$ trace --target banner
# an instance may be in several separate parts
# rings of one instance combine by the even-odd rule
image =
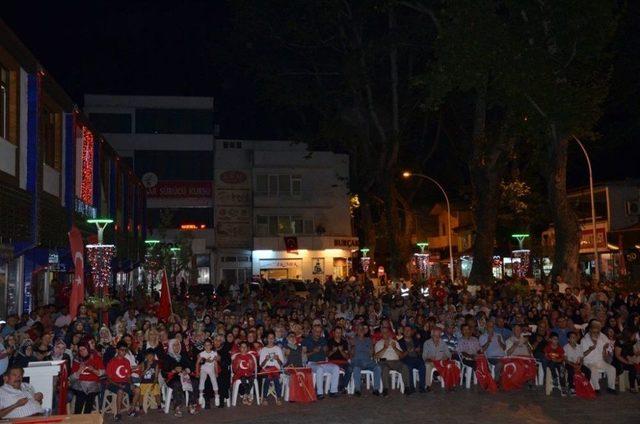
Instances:
[[[534,358],[520,357],[506,357],[501,359],[503,366],[500,378],[500,385],[502,389],[508,391],[522,388],[526,383],[535,380],[537,373],[537,366]]]
[[[82,236],[77,227],[73,226],[68,234],[70,245],[71,256],[74,264],[74,276],[69,303],[69,312],[72,320],[75,319],[79,305],[83,303],[85,290],[84,285],[84,249]]]
[[[314,389],[313,376],[311,368],[286,368],[285,371],[289,377],[289,401],[292,402],[307,403],[316,401],[317,399],[316,393]]]
[[[163,268],[162,273],[162,282],[160,298],[160,302],[157,313],[157,316],[160,320],[165,321],[168,319],[172,312],[171,297],[166,271]]]
[[[497,393],[497,386],[495,381],[491,374],[487,358],[483,355],[477,355],[476,360],[476,375],[479,386],[483,389],[490,393]]]
[[[286,236],[288,237],[284,237],[284,241],[287,253],[288,252],[293,252],[298,251],[298,241],[297,237],[293,236]]]
[[[461,372],[455,361],[450,359],[446,360],[439,360],[433,361],[434,366],[440,376],[444,380],[446,390],[451,390],[457,386],[460,382]]]

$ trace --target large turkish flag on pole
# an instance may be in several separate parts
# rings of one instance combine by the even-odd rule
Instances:
[[[74,277],[71,291],[69,309],[70,315],[72,320],[76,317],[78,308],[84,301],[84,249],[82,236],[77,227],[73,226],[68,234],[70,245],[71,255],[74,265]]]
[[[162,269],[162,284],[161,289],[160,302],[157,313],[157,317],[165,322],[168,319],[172,312],[171,298],[168,281],[167,277],[166,270]]]

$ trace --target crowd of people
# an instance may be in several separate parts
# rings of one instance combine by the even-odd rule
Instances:
[[[73,318],[66,307],[55,305],[39,307],[29,314],[8,316],[0,332],[0,370],[5,384],[0,388],[0,418],[37,414],[42,395],[29,390],[22,380],[23,370],[31,361],[64,360],[69,374],[69,395],[73,400],[73,413],[90,413],[107,391],[115,396],[115,419],[142,414],[145,399],[160,410],[171,388],[171,412],[177,416],[229,405],[235,380],[239,382],[238,397],[245,406],[253,403],[259,392],[262,405],[283,403],[283,368],[310,368],[315,377],[316,397],[361,396],[366,391],[385,398],[393,388],[392,379],[401,377],[405,395],[430,392],[439,381],[447,391],[454,391],[468,368],[482,376],[488,368],[498,386],[505,390],[513,373],[504,366],[506,358],[528,358],[550,376],[561,395],[575,394],[574,377],[582,374],[598,394],[603,376],[607,391],[615,395],[618,377],[625,373],[632,393],[637,393],[640,356],[640,294],[627,292],[621,284],[611,282],[571,287],[563,283],[531,286],[528,282],[500,281],[485,287],[472,287],[442,279],[419,284],[391,283],[380,286],[352,279],[345,281],[312,282],[304,296],[299,296],[276,284],[247,284],[239,288],[222,284],[212,296],[174,298],[172,314],[166,319],[156,317],[157,298],[126,299],[105,312],[97,312],[81,304]],[[364,371],[373,375],[372,387],[364,388],[361,377]],[[528,377],[526,383],[533,388],[533,379]]]

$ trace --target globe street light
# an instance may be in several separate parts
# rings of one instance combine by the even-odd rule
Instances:
[[[451,211],[449,199],[447,194],[442,185],[432,178],[426,175],[418,173],[413,173],[408,171],[404,171],[401,175],[405,178],[415,177],[422,178],[428,180],[434,184],[440,189],[444,196],[446,202],[447,210],[448,237],[450,270],[450,276],[452,283],[454,280],[454,266],[453,253],[452,238],[451,215]]]

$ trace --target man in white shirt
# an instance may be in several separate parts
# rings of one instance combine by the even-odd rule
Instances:
[[[591,370],[591,384],[597,392],[600,388],[599,382],[600,378],[600,373],[606,373],[608,385],[608,392],[615,393],[616,371],[615,367],[605,361],[606,350],[610,342],[607,336],[601,333],[601,323],[596,320],[592,320],[589,327],[589,332],[583,338],[580,344],[583,354],[583,361],[585,366]]]
[[[374,358],[378,360],[381,367],[383,386],[383,395],[386,396],[391,385],[390,371],[393,370],[401,373],[405,389],[405,394],[409,396],[412,392],[412,382],[410,379],[409,369],[405,363],[400,360],[406,355],[399,346],[398,342],[393,335],[388,327],[382,327],[382,339],[375,344],[374,351],[375,353]]]
[[[532,355],[530,346],[528,342],[523,334],[521,324],[515,324],[513,328],[513,335],[507,340],[505,345],[506,351],[506,356],[516,356],[531,357]]]
[[[22,418],[44,413],[41,403],[43,398],[43,393],[35,393],[35,390],[28,384],[22,383],[23,371],[22,367],[10,367],[4,376],[4,384],[0,389],[0,418]]]

